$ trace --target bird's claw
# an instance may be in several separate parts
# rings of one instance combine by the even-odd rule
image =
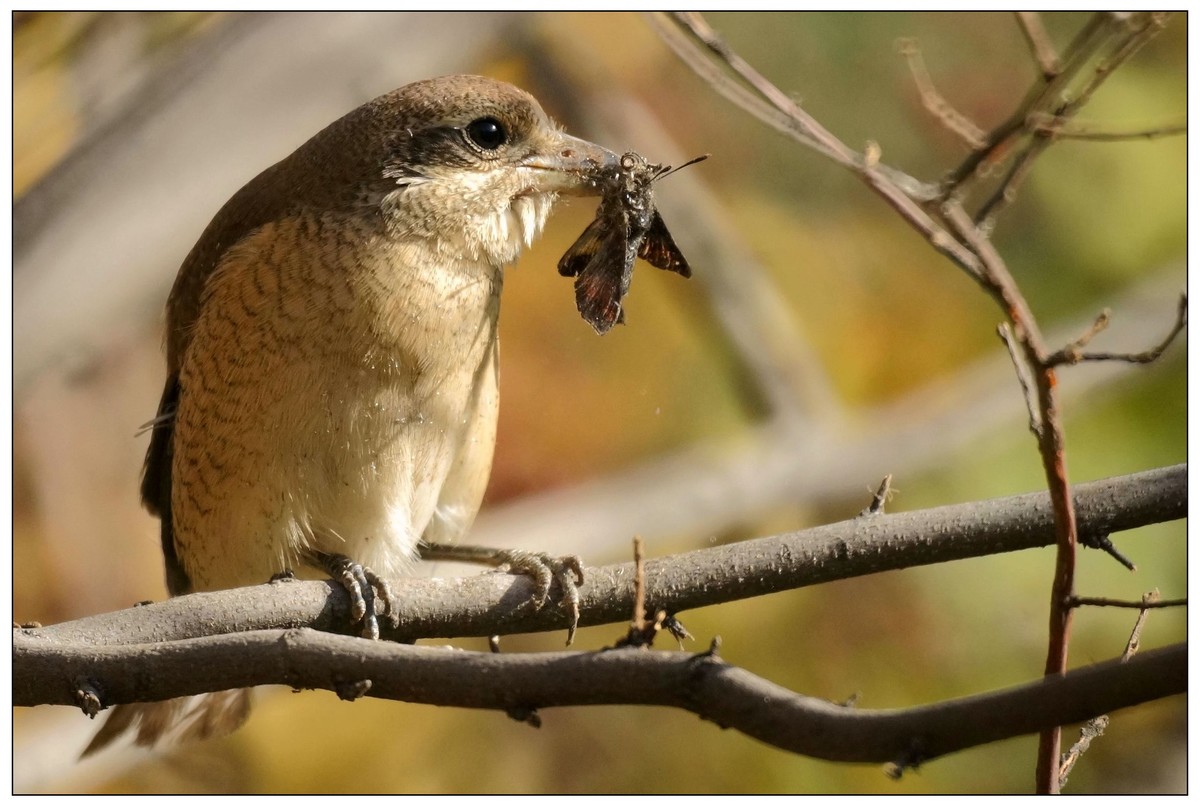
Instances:
[[[325,569],[349,594],[351,601],[351,622],[362,625],[361,637],[377,641],[381,635],[375,603],[377,596],[382,602],[382,615],[394,621],[395,605],[394,596],[387,582],[369,569],[343,555],[332,554],[321,557]]]
[[[569,612],[570,619],[566,644],[570,646],[573,642],[580,615],[580,589],[584,582],[583,564],[577,555],[555,556],[541,552],[533,552],[513,549],[497,552],[497,558],[500,562],[496,569],[501,572],[530,577],[534,581],[535,591],[529,602],[536,609],[541,609],[548,601],[552,585],[556,580],[563,593],[561,607]]]

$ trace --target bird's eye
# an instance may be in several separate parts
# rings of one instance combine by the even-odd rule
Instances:
[[[499,148],[507,142],[508,138],[507,131],[501,123],[492,117],[485,117],[472,121],[466,128],[466,133],[472,142],[479,147],[486,150],[493,151]]]

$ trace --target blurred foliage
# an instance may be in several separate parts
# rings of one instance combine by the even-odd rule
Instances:
[[[228,739],[171,752],[104,785],[107,792],[865,792],[898,793],[1029,791],[1036,739],[1029,737],[971,750],[891,781],[877,767],[829,764],[791,756],[678,712],[636,708],[566,709],[544,713],[540,731],[498,715],[365,700],[349,705],[324,692],[293,696],[271,692],[246,728]],[[732,221],[784,294],[848,408],[885,402],[1001,350],[993,332],[999,313],[966,277],[943,260],[852,177],[735,110],[688,71],[635,15],[553,14],[529,18],[528,40],[566,43],[577,62],[654,110],[686,153],[713,153],[698,170],[720,194]],[[575,204],[559,212],[545,239],[508,275],[503,318],[502,420],[490,503],[604,474],[693,441],[734,437],[757,417],[733,359],[696,326],[704,298],[694,282],[640,268],[627,307],[628,325],[598,340],[574,312],[571,286],[551,266],[591,217],[591,205]],[[859,707],[902,707],[1036,678],[1043,661],[1052,555],[1047,549],[885,574],[683,614],[700,647],[720,633],[726,658],[790,689],[839,701],[859,692]],[[924,111],[895,42],[914,36],[940,92],[983,128],[1005,119],[1037,76],[1010,14],[713,14],[708,19],[738,51],[852,147],[878,141],[885,161],[932,182],[962,160],[966,149]],[[1186,252],[1186,137],[1114,143],[1063,142],[1048,151],[994,236],[1043,325],[1096,310],[1135,280],[1183,265]],[[79,76],[95,52],[129,65],[205,32],[206,17],[181,14],[106,15],[36,13],[14,22],[14,196],[20,196],[95,128]],[[1082,481],[1186,460],[1186,360],[1180,347],[1118,390],[1065,413],[1071,477]],[[1178,787],[1185,709],[1178,699],[1120,713],[1071,776],[1070,793]],[[895,510],[1040,489],[1044,485],[1033,439],[1019,426],[948,453],[940,469],[916,476],[897,466]],[[1173,123],[1185,116],[1187,17],[1179,16],[1108,83],[1085,113],[1096,129],[1125,130]],[[1135,576],[1095,552],[1082,552],[1080,593],[1132,598],[1155,586],[1171,597],[1186,595],[1185,525],[1173,523],[1119,536],[1119,545],[1139,563]],[[40,542],[36,492],[23,463],[37,437],[18,431],[14,475],[14,598],[18,611],[45,613],[42,584],[57,561]],[[1071,657],[1079,663],[1118,655],[1134,619],[1129,612],[1079,613]],[[516,48],[490,53],[467,69],[517,81],[535,93],[550,80]],[[796,505],[747,526],[741,538],[809,525],[815,513],[798,492]],[[1183,612],[1152,613],[1143,644],[1154,647],[1185,637]],[[819,502],[821,519],[850,516],[867,501],[866,480],[842,502]],[[1060,47],[1084,21],[1083,14],[1055,14],[1046,23]],[[561,635],[506,638],[506,651],[558,648]],[[683,536],[648,550],[658,556],[732,536]],[[616,639],[617,627],[583,630],[576,646],[596,649]],[[1175,302],[1163,299],[1164,333]],[[145,538],[132,551],[153,551]]]

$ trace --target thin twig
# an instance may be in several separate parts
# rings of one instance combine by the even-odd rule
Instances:
[[[1071,42],[1062,58],[1059,73],[1051,80],[1037,84],[1009,118],[990,132],[984,148],[968,156],[950,175],[944,184],[942,198],[947,199],[959,192],[964,184],[981,173],[981,167],[997,161],[1011,139],[1021,134],[1026,128],[1029,114],[1038,109],[1058,104],[1062,92],[1106,40],[1111,18],[1107,13],[1099,12],[1094,14]]]
[[[1068,139],[1084,141],[1111,142],[1144,139],[1150,140],[1162,137],[1186,134],[1189,126],[1185,123],[1171,124],[1158,127],[1126,131],[1099,131],[1091,130],[1077,121],[1069,121],[1056,118],[1044,113],[1040,113],[1030,116],[1030,124],[1035,132],[1049,135],[1056,139]]]
[[[843,143],[729,49],[699,15],[679,13],[668,16],[686,36],[678,36],[674,30],[661,25],[657,16],[650,19],[664,35],[664,41],[703,78],[709,79],[716,90],[754,116],[855,173],[919,232],[923,234],[937,250],[968,271],[978,271],[978,260],[923,209],[919,203],[938,198],[940,189],[881,163],[875,164]],[[701,51],[697,43],[720,58],[748,84],[763,95],[762,99],[749,95],[744,88],[732,83]],[[770,104],[764,109],[763,98]]]
[[[1042,423],[1027,365],[1022,358],[1011,327],[1008,322],[998,324],[997,331],[1005,345],[1013,365],[1028,413],[1030,430],[1039,440],[1042,436]]]
[[[1092,741],[1102,736],[1111,721],[1107,715],[1100,715],[1086,722],[1080,730],[1080,737],[1067,753],[1063,757],[1058,774],[1058,783],[1060,790],[1067,785],[1069,775],[1080,758],[1090,747]]]
[[[1088,102],[1093,94],[1111,75],[1114,71],[1135,54],[1147,43],[1161,32],[1165,26],[1170,13],[1152,12],[1133,15],[1125,22],[1128,36],[1119,42],[1114,53],[1103,59],[1095,68],[1092,75],[1074,99],[1068,103],[1064,114],[1057,117],[1071,117]]]
[[[1102,607],[1111,607],[1143,610],[1187,606],[1187,598],[1164,600],[1155,598],[1148,601],[1144,598],[1140,601],[1119,600],[1102,597],[1083,597],[1075,596],[1070,598],[1070,606],[1075,607],[1087,606]]]
[[[1121,657],[1121,663],[1128,662],[1137,652],[1140,647],[1140,635],[1151,608],[1169,606],[1181,602],[1186,605],[1186,600],[1176,600],[1172,603],[1160,601],[1160,592],[1155,589],[1144,594],[1138,603],[1098,599],[1090,600],[1085,603],[1107,606],[1136,607],[1140,611]],[[1100,715],[1086,722],[1081,729],[1080,738],[1064,756],[1059,769],[1059,785],[1060,789],[1066,785],[1070,773],[1082,754],[1088,750],[1092,741],[1102,736],[1109,724],[1109,716]],[[1074,597],[1076,607],[1085,601],[1080,597]]]
[[[719,93],[761,121],[792,138],[836,161],[841,161],[839,154],[829,150],[827,146],[797,127],[791,116],[761,98],[745,86],[734,79],[709,58],[697,50],[687,38],[688,34],[705,43],[711,51],[721,54],[721,49],[713,47],[691,27],[697,23],[693,16],[685,13],[676,13],[668,16],[678,27],[663,24],[659,14],[648,15],[648,20],[664,40],[687,65]]]
[[[986,144],[984,131],[970,120],[967,116],[957,111],[937,90],[927,69],[916,39],[906,38],[899,42],[899,51],[906,59],[923,105],[943,126],[956,135],[973,150],[982,149]]]
[[[1127,643],[1121,658],[1123,662],[1128,661],[1140,648],[1141,633],[1148,616],[1148,610],[1157,606],[1161,602],[1159,589],[1155,589],[1142,595],[1140,612]]]
[[[1042,22],[1040,15],[1036,12],[1015,12],[1016,19],[1023,35],[1030,47],[1032,53],[1037,61],[1044,80],[1049,81],[1059,74],[1061,67],[1058,55]]]
[[[1110,556],[1131,572],[1136,571],[1136,565],[1131,560],[1118,550],[1107,533],[1081,533],[1079,543],[1085,547],[1102,551]]]
[[[1086,361],[1117,361],[1141,364],[1148,364],[1158,360],[1187,325],[1188,298],[1185,292],[1181,297],[1177,307],[1176,318],[1171,330],[1161,342],[1151,349],[1138,353],[1083,352],[1082,348],[1090,342],[1091,338],[1107,326],[1109,313],[1103,312],[1091,329],[1078,339],[1052,355],[1047,360],[1049,365],[1075,364]]]
[[[1075,116],[1090,100],[1093,95],[1115,70],[1142,47],[1162,29],[1165,19],[1161,14],[1147,14],[1136,17],[1145,22],[1138,28],[1127,22],[1124,38],[1117,41],[1113,52],[1101,60],[1074,98],[1065,101],[1052,97],[1046,99],[1055,103],[1053,112],[1048,113],[1051,120],[1063,122]],[[1034,136],[1019,155],[1007,175],[976,214],[975,219],[986,229],[990,229],[992,222],[1005,207],[1014,201],[1017,191],[1028,175],[1034,162],[1053,141],[1054,135],[1038,128],[1035,120],[1046,120],[1047,110],[1036,105],[1029,108],[1022,126]]]
[[[993,193],[981,207],[975,218],[978,225],[984,232],[991,232],[1000,213],[1016,201],[1018,192],[1031,172],[1035,161],[1053,143],[1053,139],[1046,135],[1036,135],[1014,160],[1007,173]]]
[[[643,542],[640,536],[634,537],[635,589],[634,604],[632,624],[634,629],[639,632],[643,632],[646,626],[645,615],[645,576]]]
[[[958,202],[952,200],[943,206],[946,219],[983,263],[985,271],[979,282],[1004,308],[1014,326],[1014,335],[1032,372],[1041,427],[1037,440],[1055,518],[1057,547],[1050,608],[1050,622],[1045,675],[1056,676],[1066,672],[1072,613],[1066,602],[1073,593],[1078,529],[1066,462],[1065,446],[1054,369],[1046,364],[1046,350],[1035,320],[1007,267],[991,242],[972,221]],[[1038,792],[1057,793],[1057,773],[1061,742],[1061,728],[1043,731],[1040,738],[1036,780]]]
[[[883,513],[886,501],[890,498],[892,493],[891,484],[893,476],[890,473],[883,478],[868,507],[861,511],[857,517],[861,517],[875,515]]]

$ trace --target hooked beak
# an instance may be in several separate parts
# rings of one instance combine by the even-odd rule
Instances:
[[[619,165],[619,157],[611,151],[587,141],[559,132],[555,132],[546,149],[524,158],[519,165],[532,170],[536,176],[539,190],[579,196],[600,195],[599,175]]]

